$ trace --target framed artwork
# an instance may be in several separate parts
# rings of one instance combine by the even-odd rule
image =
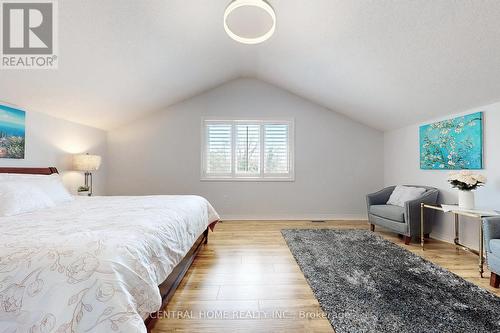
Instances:
[[[12,107],[11,107],[0,104],[0,158],[24,159],[25,155],[25,120],[26,112]]]
[[[421,169],[440,169],[444,170],[455,169],[483,169],[483,112],[476,113],[467,115],[426,125],[420,127],[420,165]]]

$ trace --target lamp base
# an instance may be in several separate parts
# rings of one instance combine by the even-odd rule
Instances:
[[[92,196],[93,192],[93,182],[92,173],[90,172],[85,172],[85,187],[89,189],[87,196]]]

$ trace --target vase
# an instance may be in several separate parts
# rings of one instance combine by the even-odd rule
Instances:
[[[463,209],[473,209],[475,205],[474,193],[473,191],[469,191],[459,190],[458,200],[459,204],[459,207]]]

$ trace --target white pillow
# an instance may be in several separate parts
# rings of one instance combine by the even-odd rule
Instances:
[[[49,176],[41,181],[39,185],[44,191],[52,200],[56,204],[74,200],[74,198],[68,191],[62,182],[62,180],[59,175],[55,174],[50,176]]]
[[[2,181],[0,184],[0,216],[11,216],[34,211],[55,206],[54,202],[42,191],[40,187],[24,182]]]
[[[393,205],[403,207],[405,206],[405,202],[413,200],[418,198],[426,192],[426,188],[413,187],[397,185],[394,190],[387,202],[388,205]]]
[[[74,198],[68,191],[62,182],[61,176],[57,174],[47,175],[41,175],[19,174],[3,174],[0,178],[0,180],[5,179],[8,181],[19,183],[26,183],[31,185],[36,186],[47,194],[52,200],[56,204],[74,200]]]

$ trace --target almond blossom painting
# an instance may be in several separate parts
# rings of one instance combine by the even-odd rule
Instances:
[[[441,169],[445,170],[454,169],[483,169],[483,123],[482,125],[483,115],[482,111],[476,113],[438,122],[420,127],[420,165],[421,169]]]
[[[2,105],[0,105],[0,158],[23,159],[25,154],[25,111]]]

